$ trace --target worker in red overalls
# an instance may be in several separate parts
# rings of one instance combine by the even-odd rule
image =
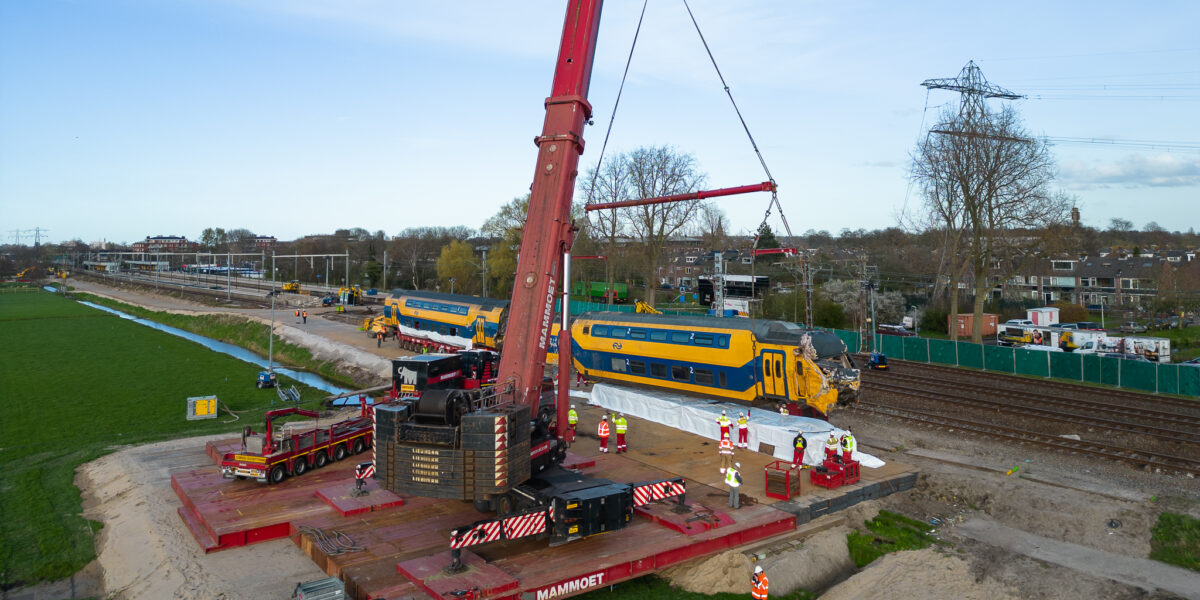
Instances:
[[[610,433],[610,426],[608,420],[607,415],[603,415],[598,427],[598,436],[600,444],[600,451],[606,453],[609,451],[607,446]]]
[[[748,448],[748,426],[749,414],[739,412],[737,421],[738,425],[738,441],[737,446],[741,448]]]
[[[719,438],[725,438],[730,436],[731,420],[726,416],[726,412],[723,410],[720,416],[716,420],[716,421],[720,428]]]
[[[797,432],[797,434],[793,441],[794,451],[792,463],[793,468],[803,468],[803,460],[807,443],[802,432]]]
[[[824,450],[826,459],[834,459],[837,457],[839,444],[837,439],[832,430],[825,444]]]
[[[718,448],[721,459],[721,466],[720,471],[723,475],[732,466],[734,454],[734,445],[727,435],[721,438]]]
[[[850,430],[847,430],[841,439],[841,443],[843,455],[843,461],[849,463],[852,459],[852,455],[856,448],[856,442]]]

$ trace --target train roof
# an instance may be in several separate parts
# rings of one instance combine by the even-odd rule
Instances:
[[[616,321],[638,323],[649,325],[717,328],[752,332],[761,341],[789,345],[798,345],[805,334],[810,334],[814,349],[820,359],[848,352],[844,342],[834,334],[818,330],[807,330],[790,322],[771,320],[680,315],[664,315],[640,313],[587,312],[581,314],[577,318],[598,321]]]
[[[397,288],[390,291],[390,296],[394,298],[409,297],[414,298],[479,305],[485,308],[504,308],[508,306],[510,301],[506,299],[494,299],[462,294],[456,294],[416,290],[408,290]]]

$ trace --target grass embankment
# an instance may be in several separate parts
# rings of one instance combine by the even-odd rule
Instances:
[[[111,308],[142,318],[245,348],[262,356],[268,356],[270,342],[268,327],[259,322],[236,315],[185,315],[152,310],[84,293],[74,295],[80,299]],[[358,384],[346,375],[338,372],[333,362],[316,360],[309,350],[276,338],[274,345],[274,360],[280,364],[318,374],[330,382],[352,389],[358,389]],[[280,318],[286,317],[286,311],[279,311]]]
[[[243,425],[257,425],[276,393],[253,387],[257,367],[183,339],[102,312],[50,293],[0,294],[0,390],[4,403],[0,426],[0,589],[67,577],[95,558],[93,535],[101,525],[81,517],[81,493],[73,484],[75,468],[119,447],[180,437],[239,431]],[[186,421],[186,397],[215,395],[234,411],[243,411],[241,420],[232,424],[224,413],[216,420]],[[315,405],[326,394],[300,385],[304,405]]]
[[[919,521],[888,511],[880,511],[877,516],[864,523],[871,533],[852,531],[847,535],[847,539],[851,557],[859,569],[885,554],[897,551],[922,549],[936,543],[943,543],[927,533],[929,526]]]
[[[669,582],[652,575],[617,584],[611,589],[605,588],[580,595],[579,599],[596,600],[618,600],[622,599],[651,600],[744,600],[750,596],[750,573],[746,578],[746,592],[737,594],[723,593],[709,595],[685,591],[670,586]],[[799,590],[787,595],[770,594],[770,598],[778,600],[815,600],[818,595],[803,590]],[[771,573],[767,573],[769,579]]]
[[[1200,571],[1200,520],[1181,514],[1166,512],[1160,514],[1158,522],[1152,530],[1150,558],[1195,571]]]

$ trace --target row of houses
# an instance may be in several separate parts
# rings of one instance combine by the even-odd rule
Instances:
[[[1195,250],[1179,250],[1138,252],[1105,250],[1093,256],[1048,258],[1038,261],[1020,273],[998,284],[996,293],[1007,298],[1030,298],[1046,304],[1062,302],[1090,305],[1145,306],[1163,295],[1192,295],[1200,291],[1200,261]]]
[[[158,254],[189,252],[197,251],[198,243],[189,241],[186,237],[176,236],[158,235],[160,236],[148,236],[143,240],[132,244],[130,250],[135,253]],[[253,239],[253,250],[269,250],[275,248],[277,241],[274,236],[258,236]]]

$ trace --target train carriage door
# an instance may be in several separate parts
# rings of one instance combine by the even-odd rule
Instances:
[[[770,398],[787,398],[786,374],[786,364],[784,352],[776,350],[765,350],[760,354],[759,366],[762,377],[762,396]]]
[[[476,317],[475,321],[474,334],[472,338],[473,343],[482,345],[486,345],[486,332],[485,328],[486,322],[486,318],[482,315]]]

